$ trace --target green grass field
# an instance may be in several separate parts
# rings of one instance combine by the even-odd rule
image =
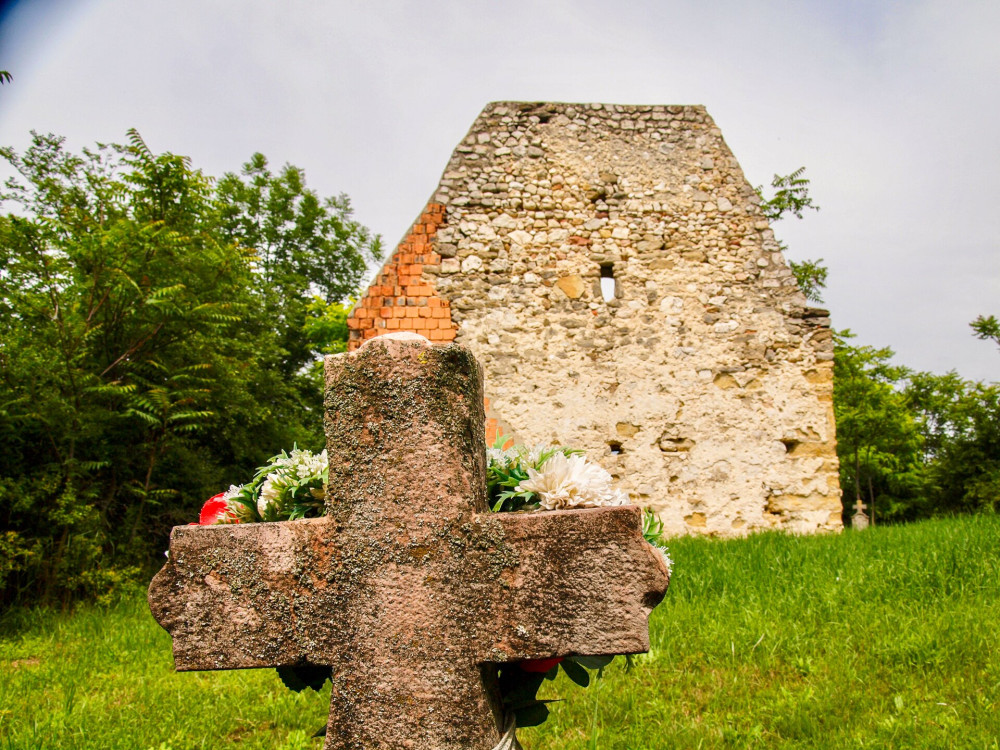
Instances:
[[[586,691],[562,679],[544,685],[539,697],[563,698],[544,726],[519,732],[527,750],[683,748],[1000,748],[1000,516],[945,520],[831,536],[804,537],[764,534],[741,540],[677,539],[670,544],[676,572],[667,597],[651,619],[652,650],[627,675],[617,662]],[[168,636],[152,621],[141,594],[112,608],[82,608],[73,614],[24,610],[7,614],[0,626],[0,750],[38,748],[183,750],[189,748],[320,748],[322,743],[309,737],[325,721],[327,694],[296,694],[284,689],[272,670],[174,674]]]

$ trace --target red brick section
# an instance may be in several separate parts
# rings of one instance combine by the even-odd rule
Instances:
[[[501,419],[494,411],[491,406],[491,401],[489,397],[484,397],[486,443],[487,447],[493,447],[500,436],[507,438],[500,447],[506,449],[514,445],[516,441],[516,436],[508,424]]]
[[[348,317],[349,336],[348,351],[354,351],[366,340],[382,334],[397,331],[408,331],[417,333],[436,343],[450,342],[455,338],[457,327],[452,321],[449,301],[438,296],[431,281],[424,277],[423,271],[426,266],[440,265],[441,257],[433,250],[433,239],[436,232],[445,222],[445,207],[441,204],[429,203],[422,214],[369,287],[366,294]]]
[[[353,352],[366,340],[382,334],[397,331],[415,332],[436,343],[452,342],[458,327],[452,322],[449,301],[438,296],[431,282],[422,277],[424,266],[440,264],[441,258],[433,249],[433,238],[438,229],[445,224],[445,206],[431,202],[369,287],[365,295],[348,318],[349,335],[348,350]],[[486,445],[492,447],[500,434],[508,438],[501,447],[509,448],[516,440],[513,430],[492,411],[489,398],[485,398],[486,422]]]

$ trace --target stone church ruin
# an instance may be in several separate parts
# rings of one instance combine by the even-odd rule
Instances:
[[[842,527],[832,399],[833,345],[828,312],[809,307],[781,253],[755,193],[711,118],[702,106],[640,106],[499,102],[487,106],[454,152],[432,198],[349,316],[350,348],[390,331],[414,331],[436,342],[457,341],[470,349],[484,366],[489,432],[499,429],[525,443],[550,442],[580,447],[609,470],[635,503],[654,507],[671,534],[691,532],[731,535],[772,528],[806,533]]]

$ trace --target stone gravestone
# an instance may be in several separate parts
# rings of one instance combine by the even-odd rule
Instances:
[[[331,667],[332,689],[325,748],[342,750],[424,748],[447,750],[490,750],[499,740],[505,719],[496,684],[496,663],[570,655],[598,655],[642,652],[648,649],[648,614],[664,595],[670,577],[660,557],[642,538],[640,508],[630,506],[527,514],[492,514],[486,506],[482,376],[480,366],[466,349],[452,345],[435,348],[422,338],[403,333],[403,339],[376,338],[356,352],[326,359],[325,421],[330,469],[325,517],[291,522],[173,528],[168,562],[151,583],[148,599],[155,618],[172,635],[175,666],[180,671],[310,665]]]
[[[855,506],[855,512],[852,517],[852,528],[859,530],[868,528],[869,524],[869,518],[864,511],[868,508],[866,504],[862,503],[860,499],[857,499]]]

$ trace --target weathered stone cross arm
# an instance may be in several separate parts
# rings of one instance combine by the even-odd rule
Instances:
[[[518,566],[502,571],[493,587],[495,619],[482,625],[480,659],[497,662],[571,655],[604,655],[646,652],[649,648],[648,615],[663,597],[669,576],[660,556],[641,536],[641,509],[633,506],[617,508],[587,509],[526,514],[494,514],[482,522],[500,524],[504,530],[504,544],[517,552]]]
[[[150,604],[156,618],[173,636],[176,669],[225,669],[309,664],[331,666],[332,689],[326,748],[434,748],[488,750],[497,742],[504,717],[495,685],[496,662],[576,654],[634,653],[648,649],[647,616],[665,592],[669,576],[658,554],[642,539],[640,509],[628,507],[530,514],[492,514],[486,509],[481,370],[466,349],[384,338],[373,341],[354,354],[327,360],[326,427],[331,468],[326,517],[285,523],[174,528],[169,561],[150,586]]]
[[[640,509],[625,507],[536,514],[474,515],[464,529],[453,530],[452,542],[467,547],[463,560],[464,570],[437,577],[433,574],[442,555],[417,545],[401,549],[402,564],[387,564],[402,580],[380,575],[369,577],[366,584],[390,596],[404,617],[429,617],[443,604],[448,616],[468,629],[468,657],[476,661],[501,662],[577,654],[638,653],[649,649],[645,618],[662,596],[663,573],[656,556],[635,533]],[[150,586],[150,602],[155,617],[174,637],[175,666],[179,671],[250,668],[330,663],[334,642],[345,635],[347,555],[335,523],[323,518],[284,523],[175,528],[171,537],[171,558]],[[401,585],[417,571],[419,580]]]

